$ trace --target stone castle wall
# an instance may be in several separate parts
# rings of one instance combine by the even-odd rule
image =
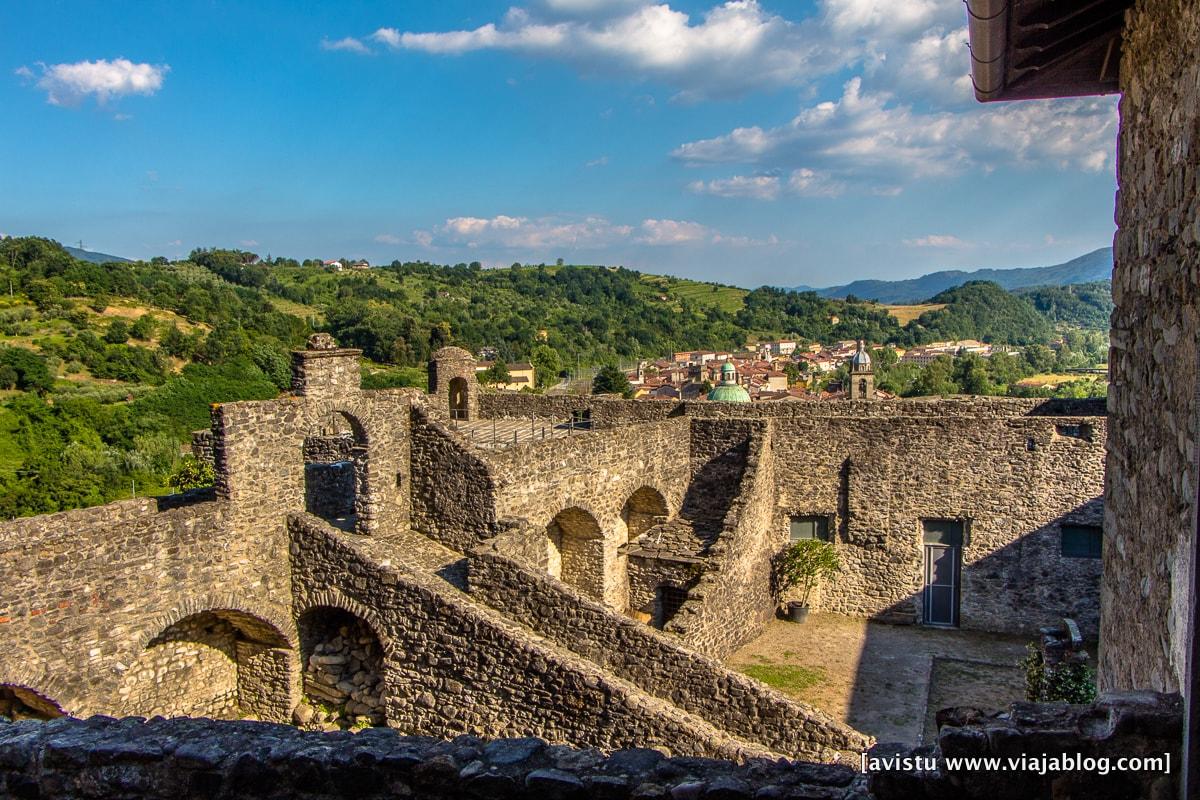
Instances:
[[[181,640],[167,650],[153,642],[169,627],[209,608],[249,612],[278,626],[281,636],[290,637],[290,578],[285,541],[269,529],[253,536],[228,526],[228,506],[199,492],[187,498],[129,500],[99,507],[19,520],[0,526],[0,633],[9,644],[0,654],[0,683],[29,687],[53,700],[68,713],[83,715],[95,712],[147,713],[168,706],[177,709],[203,706],[229,690],[223,678],[210,685],[193,681],[174,682],[171,694],[146,695],[143,669],[173,663],[185,669],[220,670],[221,661],[201,656],[215,653],[205,636],[186,644]],[[248,564],[253,564],[254,580],[246,580]]]
[[[1108,445],[1102,645],[1098,667],[1102,687],[1172,690],[1184,684],[1188,619],[1192,604],[1190,542],[1196,531],[1192,507],[1196,489],[1197,342],[1200,330],[1200,143],[1195,136],[1200,120],[1200,16],[1191,0],[1138,0],[1128,14],[1122,51],[1117,214],[1114,260],[1109,409],[1112,421]]]
[[[1098,631],[1100,560],[1062,557],[1059,526],[1063,521],[1097,525],[1103,484],[1104,418],[1023,416],[1013,418],[946,416],[933,423],[919,416],[776,420],[773,438],[776,497],[772,528],[777,547],[787,541],[791,516],[826,516],[843,566],[837,577],[823,585],[819,607],[838,612],[912,622],[919,616],[923,558],[922,519],[964,520],[967,540],[962,552],[961,626],[970,628],[1026,633],[1070,615],[1092,636]],[[1087,439],[1059,434],[1060,425],[1091,427]]]

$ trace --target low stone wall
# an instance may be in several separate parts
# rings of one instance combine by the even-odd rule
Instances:
[[[440,579],[399,566],[381,564],[382,559],[367,555],[375,542],[339,532],[311,515],[295,514],[289,516],[296,609],[301,614],[314,607],[333,606],[364,617],[383,643],[384,700],[387,723],[405,731],[449,738],[462,734],[536,735],[561,743],[611,750],[634,746],[660,747],[673,753],[739,759],[772,753],[765,748],[743,742],[673,705],[649,695],[576,654],[545,641],[495,612],[470,601]]]
[[[303,732],[291,726],[196,719],[153,720],[96,718],[12,723],[0,720],[0,796],[69,800],[84,797],[177,800],[202,797],[211,800],[332,800],[382,800],[401,797],[417,800],[461,800],[467,798],[525,800],[640,798],[708,798],[712,800],[745,800],[776,797],[865,800],[863,777],[847,766],[761,760],[744,765],[706,759],[670,758],[650,749],[621,750],[606,757],[593,750],[575,750],[534,738],[485,740],[465,736],[449,741],[403,736],[393,730],[374,728],[356,734]]]
[[[1179,696],[1140,692],[1108,694],[1092,705],[1015,703],[1006,711],[989,714],[970,708],[947,709],[938,713],[938,743],[911,750],[899,746],[879,745],[868,754],[880,767],[871,775],[870,788],[877,800],[941,800],[946,797],[967,800],[1030,800],[1068,798],[1179,798],[1183,705]],[[989,769],[950,769],[946,758],[995,758],[1005,766]],[[1023,768],[1008,762],[1021,757],[1059,759],[1059,767],[1039,770],[1037,764]],[[1120,769],[1118,759],[1159,759],[1141,769]],[[883,759],[911,758],[910,766],[883,766]],[[1076,763],[1067,767],[1064,757],[1077,759]],[[1093,759],[1092,763],[1078,763],[1078,759]]]
[[[471,552],[468,569],[469,592],[475,597],[565,647],[647,691],[709,721],[718,728],[786,755],[822,758],[832,750],[860,752],[870,739],[818,710],[790,700],[779,693],[694,652],[689,651],[652,628],[615,613],[564,584],[501,555],[492,544],[485,544]]]

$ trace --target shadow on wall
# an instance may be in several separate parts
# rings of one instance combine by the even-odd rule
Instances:
[[[848,725],[880,737],[887,732],[875,729],[881,703],[889,704],[888,691],[910,691],[912,682],[897,679],[896,671],[910,659],[925,672],[915,680],[924,695],[917,711],[924,719],[926,700],[954,706],[953,698],[927,697],[933,657],[978,658],[958,650],[956,629],[979,631],[980,640],[990,636],[1010,649],[1015,637],[1035,641],[1040,627],[1058,624],[1065,616],[1074,619],[1088,639],[1098,634],[1102,566],[1100,556],[1102,501],[1097,497],[1000,549],[971,562],[970,521],[922,520],[918,562],[912,566],[921,589],[872,616],[871,620],[896,625],[922,625],[931,638],[946,633],[946,647],[929,640],[926,653],[896,653],[897,643],[887,630],[868,624],[859,656],[848,706]],[[979,680],[986,683],[987,657],[971,669]],[[920,721],[907,720],[921,729]]]
[[[682,503],[679,516],[692,524],[700,541],[701,549],[706,550],[715,541],[721,530],[726,516],[733,501],[741,487],[741,480],[745,470],[750,442],[748,435],[735,444],[724,449],[702,464],[692,476]]]

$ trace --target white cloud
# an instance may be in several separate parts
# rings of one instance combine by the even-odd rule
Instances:
[[[973,107],[967,111],[923,111],[894,101],[889,92],[864,93],[860,76],[848,81],[839,100],[822,102],[804,109],[788,123],[773,128],[743,127],[721,136],[682,144],[671,155],[688,164],[741,163],[763,168],[801,170],[799,177],[822,174],[830,185],[853,182],[887,195],[912,180],[961,174],[969,170],[989,171],[999,166],[1044,167],[1098,171],[1107,167],[1115,146],[1116,120],[1111,99],[1041,101]]]
[[[907,239],[903,240],[903,244],[910,247],[931,248],[959,248],[968,247],[967,243],[955,236],[942,234],[931,234],[926,236],[913,239]]]
[[[591,216],[580,219],[555,216],[533,218],[498,215],[490,218],[458,217],[448,219],[438,232],[450,243],[473,247],[488,246],[524,250],[551,247],[598,247],[607,246],[627,239],[632,231],[632,227],[613,224],[603,217]],[[428,241],[432,244],[437,240],[432,233]]]
[[[595,159],[586,162],[585,166],[591,168],[601,166],[606,166],[609,162],[609,155],[603,155]]]
[[[639,243],[654,246],[690,244],[710,239],[717,233],[706,226],[696,222],[665,219],[645,219],[641,224],[642,235],[635,240]]]
[[[371,54],[371,49],[358,38],[348,36],[334,41],[327,38],[323,38],[320,43],[321,49],[329,51],[343,51],[361,54]]]
[[[689,190],[698,194],[709,194],[730,198],[749,198],[763,200],[774,200],[779,196],[781,187],[779,178],[773,175],[743,176],[739,175],[724,179],[716,179],[708,181],[694,181],[688,185]]]
[[[94,96],[98,103],[105,104],[111,99],[131,94],[153,95],[160,89],[170,66],[136,63],[123,58],[112,60],[83,61],[71,64],[39,65],[41,73],[36,80],[36,86],[47,92],[48,103],[67,107],[77,105],[89,95]],[[17,74],[30,80],[34,77],[33,71],[26,67],[17,69]]]
[[[403,243],[403,241],[400,237],[393,234],[384,233],[375,236],[374,241],[381,244],[398,245]]]
[[[182,240],[176,239],[166,242],[166,246],[177,247],[182,246]]]
[[[817,19],[796,23],[765,10],[757,0],[732,0],[715,6],[696,19],[665,4],[634,3],[606,4],[591,0],[550,0],[535,8],[511,8],[502,20],[467,29],[438,32],[412,32],[390,27],[379,28],[370,38],[389,47],[445,55],[458,55],[479,50],[504,50],[570,62],[585,71],[623,74],[661,81],[678,89],[677,99],[688,100],[740,94],[754,88],[799,85],[839,67],[844,61],[839,46],[819,34],[820,23]]]
[[[769,247],[781,244],[781,242],[776,235],[772,234],[765,239],[759,239],[743,236],[725,236],[718,233],[713,235],[711,240],[713,244],[735,247]]]
[[[413,239],[419,246],[427,248],[433,246],[433,235],[429,231],[421,230],[413,230]]]
[[[845,186],[841,183],[832,179],[828,173],[818,172],[806,167],[794,169],[789,177],[788,184],[789,190],[796,195],[814,197],[830,197],[839,195],[845,190]]]
[[[241,246],[246,247],[253,247],[259,245],[259,241],[254,239],[246,239],[239,242]]]

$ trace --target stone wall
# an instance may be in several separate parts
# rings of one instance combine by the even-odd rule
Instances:
[[[865,780],[848,766],[769,761],[746,764],[691,758],[671,758],[650,749],[625,749],[606,756],[592,750],[575,750],[534,738],[485,740],[467,735],[448,741],[403,736],[393,730],[375,728],[357,734],[304,732],[289,726],[193,719],[156,720],[95,718],[87,720],[0,722],[0,795],[62,800],[91,797],[167,800],[204,797],[213,800],[335,800],[382,800],[401,797],[417,800],[459,800],[467,798],[610,800],[614,798],[704,798],[724,800],[777,797],[865,800]]]
[[[665,747],[674,753],[739,759],[771,752],[765,748],[741,742],[703,720],[648,694],[571,652],[535,636],[491,610],[470,601],[440,579],[384,563],[386,552],[371,540],[342,534],[311,515],[295,514],[290,517],[296,610],[301,614],[314,607],[330,606],[347,610],[368,622],[383,644],[385,714],[389,724],[407,732],[448,738],[460,735],[537,735],[553,741],[610,750],[634,746]]]
[[[558,422],[586,416],[593,428],[609,428],[627,424],[658,421],[682,414],[682,406],[676,401],[642,400],[634,401],[603,397],[572,395],[554,396],[515,392],[489,392],[480,397],[479,409],[482,418],[530,418]]]
[[[813,708],[791,700],[776,692],[680,645],[664,634],[610,610],[563,584],[501,555],[491,543],[476,548],[470,556],[468,572],[471,595],[513,619],[524,620],[533,630],[649,692],[709,721],[717,728],[785,755],[821,758],[833,750],[859,752],[868,744],[868,738]]]
[[[746,800],[753,798],[819,798],[823,800],[1048,800],[1055,798],[1177,798],[1182,710],[1178,696],[1135,693],[1109,696],[1090,706],[1018,703],[1001,715],[968,709],[951,709],[939,715],[939,743],[913,751],[879,744],[868,753],[878,767],[867,777],[853,766],[770,760],[745,763],[667,756],[651,749],[627,749],[608,754],[553,745],[539,738],[494,739],[460,736],[449,742],[403,735],[388,729],[332,734],[304,732],[291,726],[195,719],[64,719],[12,723],[0,718],[0,795],[61,800],[90,797],[172,800],[203,797],[215,800],[272,800],[290,798],[373,800],[403,796],[417,800],[457,800],[468,797],[520,800],[646,798]],[[1022,755],[1106,759],[1110,769],[1006,770],[955,771],[946,767],[945,756],[1010,758]],[[1171,755],[1170,773],[1152,763],[1137,771],[1118,771],[1111,767],[1118,758],[1158,759]],[[916,768],[884,767],[883,759],[910,758]]]
[[[1099,560],[1061,556],[1059,527],[1064,521],[1097,524],[1103,483],[1103,417],[975,417],[956,415],[933,421],[920,417],[887,416],[775,421],[772,440],[777,491],[773,528],[776,550],[787,542],[791,516],[827,516],[842,565],[839,574],[823,585],[817,607],[851,615],[872,615],[903,623],[918,619],[923,578],[922,519],[963,520],[966,539],[962,552],[961,627],[1029,634],[1068,615],[1092,637],[1098,629]],[[1076,425],[1092,429],[1088,439],[1059,434],[1062,425]]]
[[[1128,14],[1122,51],[1117,216],[1114,259],[1109,408],[1112,422],[1108,443],[1102,644],[1099,665],[1101,687],[1174,690],[1184,683],[1191,597],[1190,543],[1196,529],[1191,513],[1196,490],[1197,340],[1200,332],[1200,144],[1195,135],[1200,122],[1200,11],[1192,0],[1138,0]]]
[[[720,659],[758,635],[776,607],[771,584],[771,558],[775,549],[771,534],[773,500],[777,493],[771,426],[761,421],[731,425],[693,423],[692,461],[695,478],[711,485],[727,486],[728,497],[718,532],[706,552],[704,570],[677,614],[663,627],[697,650]],[[708,490],[705,494],[712,497],[718,492]]]
[[[198,614],[180,621],[156,636],[126,670],[119,691],[119,713],[147,716],[196,716],[220,719],[235,718],[239,713],[236,631],[233,625],[210,614]]]
[[[120,689],[150,661],[157,668],[176,659],[196,669],[200,655],[174,652],[194,645],[168,645],[158,637],[177,623],[201,612],[229,609],[252,615],[285,639],[290,638],[290,581],[285,540],[270,531],[232,530],[227,504],[207,499],[212,493],[199,492],[189,498],[140,499],[0,524],[0,635],[7,644],[0,653],[0,684],[20,685],[41,693],[71,714],[154,710],[125,704]],[[151,703],[157,709],[170,702],[182,708],[196,700],[186,681],[174,683],[180,694]],[[222,677],[216,694],[226,696],[229,683]]]
[[[414,529],[460,552],[464,551],[495,534],[495,479],[480,452],[476,451],[453,431],[421,408],[413,411],[411,447],[412,499],[411,525]]]

